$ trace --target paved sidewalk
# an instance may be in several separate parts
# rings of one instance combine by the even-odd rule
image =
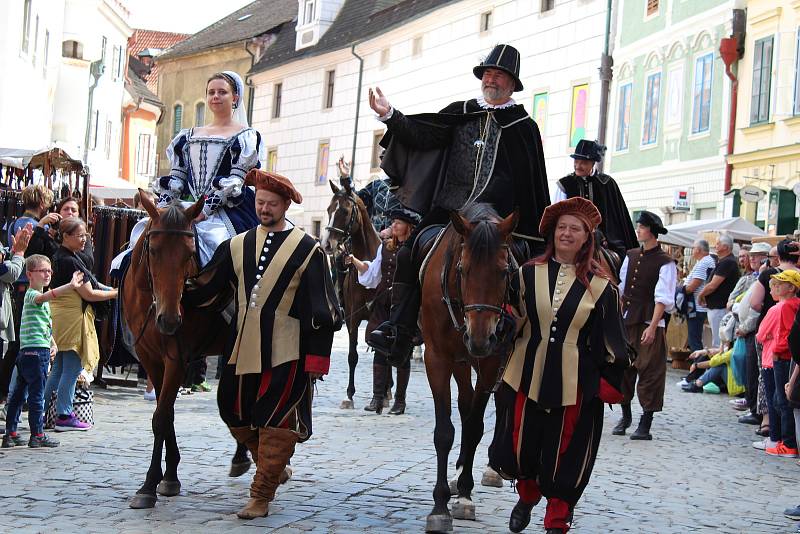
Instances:
[[[176,403],[176,426],[182,457],[179,473],[184,488],[177,498],[160,497],[155,510],[129,510],[127,502],[143,481],[151,450],[150,417],[155,404],[144,401],[141,392],[127,389],[95,390],[97,427],[88,433],[60,433],[61,447],[51,450],[14,449],[0,452],[0,506],[4,513],[3,533],[184,533],[223,532],[227,534],[274,532],[422,532],[431,506],[436,463],[433,442],[433,409],[422,363],[414,363],[406,415],[376,416],[363,410],[371,392],[371,357],[361,345],[355,411],[339,410],[347,383],[346,334],[337,335],[331,375],[317,387],[313,439],[299,446],[293,460],[294,478],[279,491],[269,517],[246,522],[236,518],[235,512],[245,503],[253,470],[237,480],[226,477],[234,443],[218,416],[214,392],[182,397]],[[576,510],[574,532],[684,533],[689,532],[793,533],[795,525],[781,514],[784,508],[800,503],[797,481],[800,469],[794,460],[769,457],[751,447],[754,427],[737,424],[726,397],[682,393],[674,386],[680,375],[669,371],[665,413],[656,415],[653,442],[635,442],[609,434],[619,412],[607,411],[600,453],[592,480]],[[478,521],[455,521],[455,532],[507,532],[508,515],[517,498],[508,483],[503,489],[477,487],[474,496]],[[476,466],[484,466],[494,421],[491,401],[486,420],[486,435],[479,448]],[[544,505],[538,506],[528,532],[540,531]],[[479,481],[482,467],[474,471]]]

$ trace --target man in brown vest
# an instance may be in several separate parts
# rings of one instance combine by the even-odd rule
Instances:
[[[654,412],[662,411],[666,374],[666,351],[664,315],[674,307],[674,297],[677,281],[677,268],[671,257],[662,250],[657,240],[658,235],[667,233],[660,218],[652,212],[643,211],[638,218],[636,231],[641,247],[629,250],[620,272],[624,320],[629,342],[639,355],[632,366],[626,370],[622,385],[623,401],[622,406],[623,416],[611,433],[615,435],[623,435],[632,422],[631,403],[635,389],[643,412],[638,427],[630,438],[634,440],[652,440],[650,429]]]

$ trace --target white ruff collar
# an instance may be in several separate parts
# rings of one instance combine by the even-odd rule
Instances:
[[[505,103],[500,105],[496,105],[490,104],[485,100],[483,96],[481,96],[476,99],[477,103],[481,108],[486,109],[504,109],[516,105],[516,103],[513,99],[509,99],[509,101]]]

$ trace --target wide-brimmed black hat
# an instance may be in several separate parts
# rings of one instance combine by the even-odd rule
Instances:
[[[523,85],[519,79],[520,65],[520,54],[515,48],[509,45],[501,44],[495,46],[489,55],[485,58],[481,64],[473,68],[473,73],[478,79],[482,79],[483,74],[486,69],[492,68],[504,71],[514,79],[515,83],[515,92],[523,90]]]
[[[393,220],[398,219],[408,223],[415,226],[421,221],[421,216],[415,212],[407,208],[397,208],[392,210],[388,213],[388,217]]]
[[[636,223],[647,226],[654,235],[663,234],[667,234],[668,230],[663,225],[662,219],[654,213],[647,211],[642,211],[637,218]]]
[[[585,139],[581,139],[576,146],[575,152],[569,156],[574,159],[589,160],[597,162],[603,161],[602,160],[606,150],[605,146],[601,145],[595,141]]]

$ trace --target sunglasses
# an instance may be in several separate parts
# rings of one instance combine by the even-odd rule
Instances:
[[[35,269],[37,270],[32,270],[28,272],[32,272],[36,273],[39,272],[41,273],[52,274],[54,270],[50,269]]]

